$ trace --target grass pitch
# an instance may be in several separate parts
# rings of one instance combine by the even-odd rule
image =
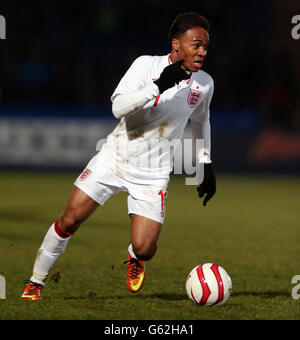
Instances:
[[[66,251],[53,268],[44,291],[42,300],[37,302],[21,301],[20,297],[24,287],[23,281],[31,276],[32,268],[36,253],[47,230],[64,208],[77,174],[2,173],[0,177],[0,274],[6,278],[6,300],[0,300],[0,319],[70,319],[141,320],[266,319],[300,319],[300,300],[293,299],[291,293],[294,286],[291,282],[293,276],[300,275],[300,237],[299,226],[300,178],[280,177],[259,177],[218,176],[217,193],[204,209],[194,186],[185,186],[183,177],[173,177],[169,184],[166,220],[159,239],[157,255],[146,266],[146,278],[143,289],[138,294],[131,294],[126,288],[126,266],[121,263],[126,260],[130,231],[125,192],[114,196],[87,221],[80,228],[70,241]],[[220,307],[198,307],[187,298],[185,291],[185,280],[190,270],[197,265],[206,262],[214,262],[224,267],[231,277],[234,291],[227,303]]]

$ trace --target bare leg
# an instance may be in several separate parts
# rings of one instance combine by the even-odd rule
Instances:
[[[86,219],[92,215],[99,205],[97,202],[96,202],[77,187],[74,188],[71,194],[66,208],[58,220],[58,224],[63,231],[73,234]]]
[[[156,244],[160,233],[161,227],[161,223],[136,214],[130,214],[131,222],[131,238],[133,250],[138,259],[146,261],[150,260],[154,255],[156,251]]]
[[[46,235],[38,252],[34,265],[33,274],[30,280],[36,283],[44,285],[50,271],[56,261],[64,252],[71,236],[79,227],[81,223],[85,221],[97,208],[99,205],[83,192],[75,186],[72,192],[66,208],[60,218],[51,226]]]

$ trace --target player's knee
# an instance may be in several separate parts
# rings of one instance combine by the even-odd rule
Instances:
[[[134,244],[133,242],[133,250],[138,259],[145,261],[150,261],[148,260],[152,259],[155,254],[156,250],[156,244],[144,244],[146,243],[140,244]]]

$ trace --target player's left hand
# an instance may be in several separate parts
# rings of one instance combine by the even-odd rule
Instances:
[[[203,181],[197,188],[198,194],[201,199],[205,194],[205,196],[203,202],[203,206],[206,206],[207,202],[213,197],[216,192],[216,180],[214,172],[211,163],[206,163],[208,164],[204,164],[204,177]]]

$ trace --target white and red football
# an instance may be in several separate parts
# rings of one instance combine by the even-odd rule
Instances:
[[[194,303],[198,305],[219,306],[224,304],[228,299],[231,293],[232,289],[232,284],[230,276],[227,273],[222,267],[216,264],[210,263],[206,263],[197,266],[191,270],[186,281],[186,291],[188,296]]]

